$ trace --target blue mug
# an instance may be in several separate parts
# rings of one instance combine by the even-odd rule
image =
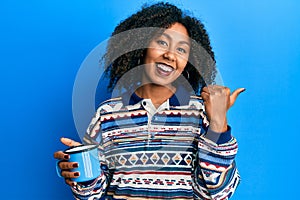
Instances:
[[[77,162],[78,164],[78,168],[71,169],[70,171],[73,172],[78,172],[80,173],[79,177],[75,178],[71,178],[72,181],[77,182],[83,182],[92,180],[98,177],[101,173],[100,162],[98,156],[98,148],[97,150],[98,145],[81,145],[79,146],[71,147],[65,150],[64,153],[69,154],[70,158],[68,161],[71,162]],[[57,165],[57,172],[60,177],[61,177],[59,168]]]

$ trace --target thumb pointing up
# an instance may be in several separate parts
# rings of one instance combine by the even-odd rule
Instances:
[[[230,96],[230,107],[234,104],[239,94],[240,94],[246,90],[245,88],[239,88],[237,89],[233,92],[232,93]]]

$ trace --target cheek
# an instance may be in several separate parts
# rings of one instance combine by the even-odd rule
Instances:
[[[183,71],[186,66],[188,63],[189,56],[187,55],[180,55],[179,57],[178,55],[178,59],[177,63],[178,67],[178,71]]]
[[[178,71],[182,72],[186,66],[187,65],[187,61],[186,60],[182,60],[182,61],[178,63]]]
[[[146,51],[145,60],[144,58],[145,63],[149,63],[154,61],[153,60],[157,58],[161,55],[163,54],[163,50],[156,48],[150,48]]]

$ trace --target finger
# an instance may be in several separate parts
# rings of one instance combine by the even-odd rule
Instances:
[[[64,170],[61,171],[61,176],[63,176],[65,178],[77,178],[81,175],[80,174],[79,172],[72,172]]]
[[[217,88],[217,86],[215,85],[208,85],[206,90],[203,91],[213,95],[215,92]]]
[[[54,158],[56,159],[63,160],[67,160],[71,157],[69,155],[62,152],[62,151],[58,151],[54,153]]]
[[[240,89],[237,89],[231,94],[230,99],[230,106],[232,106],[235,102],[239,94],[245,91],[247,89],[243,88],[238,88]]]
[[[221,94],[223,90],[224,87],[223,86],[215,85],[208,85],[206,90],[203,91],[206,92],[212,95],[219,94]]]
[[[207,86],[206,86],[202,88],[202,92],[206,92],[209,93],[209,90]]]
[[[225,86],[217,85],[209,85],[207,86],[208,90],[212,90],[219,89],[223,88]]]
[[[65,179],[66,184],[68,184],[70,186],[75,186],[78,184],[76,182],[72,181],[69,179]]]
[[[208,101],[209,99],[210,94],[206,92],[201,92],[201,96],[204,101]]]
[[[62,162],[64,161],[60,162],[59,163],[58,165],[60,169],[64,170],[68,169],[67,170],[71,169],[78,168],[78,163],[76,162]]]
[[[61,142],[67,146],[71,147],[74,146],[78,146],[82,144],[80,143],[68,138],[61,138],[61,140],[60,138]]]

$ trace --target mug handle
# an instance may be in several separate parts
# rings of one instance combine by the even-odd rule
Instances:
[[[57,161],[56,164],[56,172],[58,176],[58,177],[63,178],[65,177],[61,176],[61,171],[63,170],[60,169],[58,165],[60,161]]]

